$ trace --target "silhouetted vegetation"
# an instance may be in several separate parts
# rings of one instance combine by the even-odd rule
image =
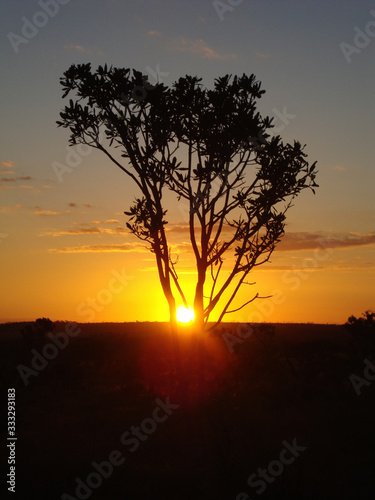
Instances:
[[[25,324],[22,328],[20,332],[25,342],[29,345],[40,342],[46,339],[47,333],[52,332],[54,328],[54,323],[48,318],[39,318],[34,322]]]
[[[239,492],[246,491],[251,499],[256,495],[247,483],[248,476],[279,456],[282,441],[296,438],[299,444],[307,447],[307,451],[262,493],[263,500],[313,500],[327,498],[371,498],[365,495],[371,488],[374,466],[374,447],[375,383],[365,387],[358,397],[348,379],[353,372],[362,375],[363,363],[352,349],[352,337],[343,326],[321,325],[261,325],[231,353],[220,335],[212,334],[197,340],[184,329],[179,338],[183,375],[178,386],[171,364],[172,348],[166,324],[135,323],[130,324],[93,324],[79,325],[82,330],[39,374],[30,376],[30,384],[25,387],[16,369],[19,363],[29,366],[32,356],[30,349],[17,334],[5,336],[7,325],[0,325],[0,336],[7,349],[0,349],[0,360],[3,376],[0,382],[3,389],[15,386],[17,398],[17,486],[20,498],[36,497],[40,500],[60,499],[64,492],[75,498],[76,477],[86,478],[92,471],[91,463],[105,461],[112,450],[121,450],[126,460],[92,495],[93,500],[120,498],[176,500],[235,500]],[[156,398],[167,398],[181,406],[132,454],[119,441],[123,433],[152,414]],[[224,324],[236,336],[238,325]]]
[[[195,324],[199,332],[207,327],[211,312],[217,312],[219,324],[227,314],[236,312],[257,298],[259,293],[251,293],[242,305],[234,304],[241,286],[256,284],[248,281],[253,268],[267,262],[284,233],[286,214],[295,199],[303,190],[316,188],[316,162],[310,165],[303,147],[298,141],[285,144],[279,135],[272,137],[273,119],[267,116],[262,117],[257,109],[258,103],[264,93],[254,74],[238,76],[227,75],[216,79],[210,91],[202,85],[201,78],[188,76],[179,78],[170,88],[163,84],[151,85],[146,75],[134,70],[103,66],[92,72],[90,64],[71,65],[60,80],[64,97],[71,97],[69,103],[60,114],[58,125],[69,129],[71,146],[82,143],[101,151],[136,184],[139,194],[125,215],[129,216],[128,229],[137,237],[148,244],[155,256],[160,282],[169,306],[172,328],[176,327],[176,293],[188,305],[178,277],[178,270],[168,242],[166,194],[171,191],[185,214],[192,251],[196,264],[196,281],[194,302]],[[221,275],[224,258],[230,254],[233,262],[225,277]]]
[[[375,314],[372,310],[367,310],[358,318],[353,315],[349,317],[347,323],[346,321],[345,326],[351,334],[355,337],[366,337],[375,336]]]
[[[344,326],[352,336],[354,344],[360,358],[371,355],[375,355],[375,313],[370,310],[366,310],[360,317],[350,316]]]

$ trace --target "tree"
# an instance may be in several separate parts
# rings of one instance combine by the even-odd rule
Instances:
[[[367,341],[369,340],[373,342],[375,339],[375,312],[370,310],[366,310],[360,317],[350,316],[344,326],[351,334],[356,340],[363,341]]]
[[[20,332],[25,342],[29,344],[37,342],[38,343],[42,342],[46,339],[47,333],[52,332],[55,327],[54,323],[48,318],[37,318],[34,323],[28,323],[24,325]]]
[[[196,327],[201,330],[206,327],[213,310],[218,311],[216,325],[228,314],[237,311],[259,297],[258,292],[239,306],[232,305],[242,284],[251,285],[246,279],[253,268],[267,262],[284,232],[286,213],[295,198],[303,189],[315,187],[315,162],[310,167],[300,142],[284,144],[279,136],[271,137],[268,131],[273,128],[272,119],[261,117],[256,106],[264,91],[254,75],[237,77],[225,76],[215,80],[213,89],[209,90],[202,86],[200,78],[188,76],[181,78],[170,87],[160,84],[152,86],[140,71],[103,66],[92,72],[90,64],[71,65],[61,80],[65,97],[73,92],[75,96],[61,113],[58,125],[70,129],[70,145],[83,143],[100,150],[138,185],[140,195],[125,214],[129,216],[127,226],[132,233],[150,245],[150,249],[155,255],[161,286],[169,305],[171,325],[176,323],[176,306],[174,286],[187,306],[166,234],[167,211],[163,203],[163,195],[169,190],[187,205],[188,229],[197,272],[194,306]],[[226,277],[222,278],[224,255],[233,258]]]

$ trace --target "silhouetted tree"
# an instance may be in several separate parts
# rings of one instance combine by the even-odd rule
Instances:
[[[203,88],[200,78],[188,76],[181,78],[170,88],[162,84],[152,86],[140,71],[103,66],[92,72],[90,64],[72,65],[61,80],[64,96],[76,94],[63,111],[58,125],[70,129],[70,145],[84,143],[105,153],[109,159],[131,178],[139,189],[140,195],[127,213],[129,217],[127,228],[140,239],[147,242],[155,255],[160,281],[169,306],[172,326],[176,320],[176,304],[172,288],[174,284],[185,305],[186,301],[171,254],[165,229],[167,212],[162,199],[166,191],[173,191],[186,207],[190,239],[196,263],[197,277],[194,304],[196,326],[202,329],[214,310],[219,310],[217,324],[228,314],[237,311],[257,298],[257,293],[238,307],[231,306],[241,286],[248,283],[246,279],[253,268],[268,261],[277,243],[284,233],[285,215],[293,200],[304,188],[315,188],[315,163],[309,166],[301,143],[284,144],[279,136],[272,137],[266,132],[274,126],[270,117],[262,118],[255,106],[264,92],[254,75],[237,77],[225,76],[215,80],[214,89]],[[231,254],[234,259],[226,277],[222,279],[224,256]]]
[[[40,342],[45,340],[47,333],[52,332],[54,328],[54,323],[48,318],[39,318],[32,323],[28,323],[22,328],[20,332],[24,339],[26,343]]]
[[[344,326],[351,334],[353,338],[360,350],[362,356],[369,354],[374,352],[375,348],[375,314],[372,310],[367,310],[358,318],[353,315],[349,317],[347,321]]]

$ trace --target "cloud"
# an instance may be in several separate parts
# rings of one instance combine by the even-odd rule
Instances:
[[[69,44],[65,44],[64,47],[66,49],[70,49],[83,53],[83,52],[87,52],[87,49],[80,45]]]
[[[190,230],[189,225],[185,224],[168,224],[166,227],[166,231],[169,233],[185,234],[189,234]],[[229,225],[225,224],[224,224],[222,229],[222,233],[225,232],[231,232],[231,234],[234,230]],[[199,232],[199,227],[195,225],[195,230]]]
[[[29,176],[19,176],[17,177],[12,177],[4,178],[4,177],[0,179],[0,182],[15,182],[19,180],[25,181],[29,181],[33,179]]]
[[[65,44],[64,47],[64,49],[73,50],[77,52],[82,54],[85,53],[94,53],[98,55],[103,55],[103,52],[100,50],[94,49],[96,50],[94,50],[90,48],[86,48],[80,45],[70,44]]]
[[[88,208],[92,208],[92,205],[88,203],[87,202],[81,205],[78,204],[74,202],[69,202],[67,205],[72,208],[78,208],[80,206]]]
[[[61,249],[50,249],[49,252],[66,253],[113,253],[124,252],[128,253],[133,252],[141,252],[139,253],[150,252],[146,247],[139,244],[123,243],[125,244],[107,244],[91,245],[87,245],[72,247],[65,247]]]
[[[168,224],[166,227],[166,231],[169,233],[188,234],[189,234],[189,226],[187,225],[181,224],[171,225],[173,224]],[[198,229],[198,227],[195,228]]]
[[[197,272],[195,268],[190,266],[189,267],[185,266],[185,268],[179,265],[178,268],[178,274],[179,276],[186,275],[197,275]],[[157,267],[155,266],[151,266],[147,267],[138,269],[140,272],[152,272],[154,273],[158,271]]]
[[[0,212],[3,213],[7,213],[18,210],[22,208],[22,205],[18,204],[14,206],[6,206],[0,207]]]
[[[15,162],[13,161],[5,161],[7,162],[2,162],[0,165],[1,167],[10,168],[14,168],[15,166]]]
[[[270,54],[257,51],[256,50],[255,55],[256,57],[260,59],[266,59],[270,57]]]
[[[55,215],[60,215],[64,213],[64,212],[59,211],[45,210],[37,210],[33,213],[36,215],[48,216]]]
[[[313,259],[305,259],[301,262],[290,265],[276,265],[270,262],[263,266],[262,267],[262,272],[270,273],[279,272],[291,271],[296,273],[301,271],[310,273],[316,271],[349,271],[366,270],[366,271],[375,269],[375,265],[371,263],[356,264],[348,263],[319,264]],[[312,262],[311,266],[308,262]]]
[[[340,165],[334,165],[336,166],[332,166],[331,169],[337,171],[346,171],[346,168]]]
[[[171,245],[171,249],[173,253],[182,254],[192,254],[192,247],[190,242],[184,242],[180,243]]]
[[[128,230],[121,226],[118,226],[114,228],[97,227],[93,227],[88,225],[83,224],[78,227],[74,227],[66,230],[56,231],[52,231],[43,234],[46,235],[56,237],[66,235],[76,235],[99,234],[110,234],[114,235],[121,234],[129,234]],[[100,223],[100,221],[95,221],[92,223]]]
[[[237,57],[237,55],[233,53],[220,53],[209,47],[205,41],[201,39],[188,39],[183,37],[179,37],[172,40],[170,48],[173,51],[185,53],[190,53],[204,59],[223,60],[233,59]]]
[[[0,185],[0,189],[24,189],[33,190],[37,190],[37,188],[33,186],[27,185],[12,185],[6,184],[8,185]]]
[[[292,251],[313,250],[319,248],[346,248],[375,245],[375,232],[371,232],[363,234],[352,232],[345,233],[333,232],[287,232],[275,249],[279,251]],[[168,225],[166,228],[169,234],[184,235],[189,235],[189,226],[184,224]],[[174,251],[180,251],[183,253],[188,253],[188,248],[191,248],[189,243],[184,242],[172,245]],[[230,226],[224,224],[222,232],[222,241],[228,238],[223,234],[228,233],[232,234],[233,230]],[[196,230],[200,230],[197,226]]]
[[[60,234],[64,234],[68,235],[69,234],[73,235],[86,234],[100,234],[104,231],[100,228],[95,228],[89,227],[85,228],[81,227],[82,228],[76,228],[65,231],[61,231]]]
[[[108,219],[110,220],[100,221],[91,221],[92,224],[120,224],[120,221],[116,219]]]
[[[163,34],[160,32],[155,30],[151,30],[146,33],[150,36],[160,36]]]
[[[371,232],[366,234],[361,234],[352,232],[346,233],[322,233],[297,232],[295,233],[286,233],[277,247],[277,251],[288,251],[311,250],[318,248],[344,248],[366,246],[375,244],[375,233]]]

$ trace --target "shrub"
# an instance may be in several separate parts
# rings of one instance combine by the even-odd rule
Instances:
[[[20,332],[24,339],[27,343],[44,341],[46,339],[47,333],[52,332],[54,328],[54,323],[48,318],[38,318],[35,322],[26,324]]]

